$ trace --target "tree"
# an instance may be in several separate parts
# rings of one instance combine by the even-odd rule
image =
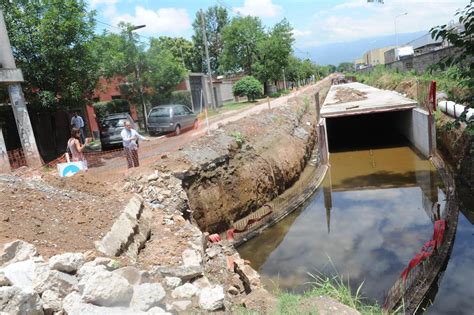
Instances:
[[[445,69],[451,66],[455,66],[459,69],[455,80],[458,80],[460,86],[466,88],[471,92],[467,99],[463,100],[467,105],[466,110],[456,121],[455,125],[459,126],[461,121],[466,121],[466,113],[469,108],[474,108],[474,44],[473,38],[474,34],[474,2],[471,0],[469,4],[463,9],[458,11],[456,14],[459,18],[459,23],[463,26],[463,30],[446,25],[442,25],[434,27],[430,30],[432,38],[446,40],[459,50],[456,54],[445,58],[438,64],[441,69]],[[474,120],[468,123],[468,129],[474,132]]]
[[[272,29],[261,41],[257,43],[257,49],[256,62],[252,66],[252,72],[264,85],[265,92],[267,92],[267,83],[270,81],[276,81],[281,80],[282,74],[282,69],[286,67],[288,64],[289,57],[292,51],[292,45],[293,41],[292,28],[288,21],[285,19],[275,25]]]
[[[169,50],[161,49],[157,49],[153,47],[150,47],[146,54],[146,58],[147,66],[146,70],[143,74],[143,81],[150,99],[152,103],[161,103],[168,100],[171,95],[171,93],[174,89],[185,77],[186,71],[180,62],[177,61]]]
[[[3,10],[15,59],[22,70],[25,78],[24,93],[30,105],[48,108],[54,108],[60,106],[70,107],[84,104],[91,95],[98,79],[98,63],[91,45],[95,29],[94,12],[87,12],[87,3],[82,0],[37,0],[33,1],[17,0],[2,0],[0,4],[0,8]]]
[[[240,80],[236,82],[236,83],[233,87],[233,94],[236,96],[247,96],[248,100],[253,101],[262,94],[262,86],[260,82],[255,78],[252,76],[246,76]]]
[[[152,38],[150,41],[150,47],[169,51],[173,55],[174,59],[183,65],[183,67],[190,71],[195,72],[201,72],[201,64],[196,64],[196,51],[194,46],[192,42],[180,37],[175,38],[171,37],[163,36],[158,37],[160,38]]]
[[[354,64],[350,62],[343,62],[339,64],[336,69],[339,72],[349,72],[354,71]]]
[[[206,35],[207,37],[209,52],[212,73],[219,73],[220,69],[220,57],[222,53],[224,44],[223,43],[222,33],[224,28],[229,24],[228,12],[226,8],[217,5],[208,8],[204,14]],[[194,44],[194,63],[195,67],[194,71],[207,73],[207,66],[205,61],[203,36],[202,31],[201,12],[197,12],[193,23],[194,35],[191,37]]]
[[[252,74],[252,66],[257,60],[260,42],[265,38],[265,33],[260,18],[248,16],[244,17],[237,16],[233,18],[230,24],[224,28],[222,38],[224,45],[221,60],[221,65],[223,70],[233,72],[243,71],[247,74]]]

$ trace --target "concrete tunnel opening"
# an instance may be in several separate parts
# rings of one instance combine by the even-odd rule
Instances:
[[[410,142],[400,129],[405,124],[404,122],[410,114],[411,110],[406,111],[397,111],[334,117],[326,119],[328,138],[328,142],[329,152],[338,152],[369,149],[381,148],[410,145]]]

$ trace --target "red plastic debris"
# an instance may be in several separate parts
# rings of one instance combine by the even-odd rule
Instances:
[[[209,235],[209,240],[213,243],[217,243],[221,241],[220,235],[218,234],[213,234]]]

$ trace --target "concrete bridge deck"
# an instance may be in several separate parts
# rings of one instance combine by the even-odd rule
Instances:
[[[415,108],[418,102],[402,96],[395,92],[375,88],[361,83],[356,82],[347,84],[333,85],[331,88],[321,109],[321,117],[335,117],[351,115],[374,113],[381,112],[405,110]]]

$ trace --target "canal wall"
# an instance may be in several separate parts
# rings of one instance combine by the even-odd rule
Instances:
[[[426,157],[430,157],[436,149],[436,142],[434,138],[434,132],[429,132],[435,129],[433,116],[432,118],[427,111],[420,108],[414,108],[416,109],[396,112],[398,116],[396,121],[400,123],[396,125],[399,132],[409,140],[412,145],[416,148]]]
[[[211,136],[197,140],[192,146],[175,153],[169,159],[182,161],[181,171],[174,171],[174,175],[180,179],[187,194],[192,218],[202,230],[211,233],[221,233],[232,227],[234,223],[259,209],[268,202],[281,194],[298,180],[312,154],[317,141],[316,108],[314,97],[316,92],[320,92],[320,100],[323,100],[330,86],[330,79],[325,79],[299,93],[297,97],[290,98],[287,104],[278,108],[270,109],[252,117],[247,117],[224,126]]]

